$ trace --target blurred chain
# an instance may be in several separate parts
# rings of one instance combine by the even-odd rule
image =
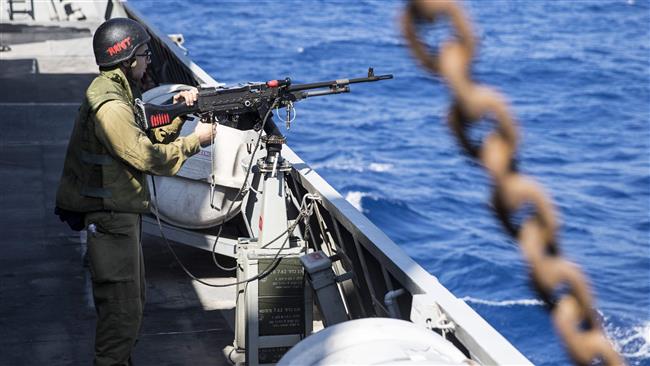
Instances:
[[[461,8],[454,1],[411,0],[402,17],[403,33],[414,55],[429,72],[444,79],[454,95],[448,118],[449,126],[462,148],[473,158],[479,160],[489,173],[494,183],[492,201],[495,213],[510,235],[518,240],[525,259],[529,262],[532,280],[536,289],[551,313],[552,319],[572,358],[578,364],[588,364],[599,359],[610,365],[623,364],[623,360],[613,348],[605,336],[593,305],[592,295],[586,278],[578,266],[561,257],[556,238],[558,224],[553,206],[541,187],[530,178],[517,173],[514,158],[518,142],[516,123],[505,100],[498,92],[484,85],[475,84],[471,77],[471,65],[476,43],[471,24]],[[431,54],[427,46],[418,36],[418,23],[432,23],[442,17],[448,17],[455,31],[455,38],[442,44],[437,53]],[[479,145],[473,144],[468,135],[470,125],[485,119],[496,121],[496,128]],[[514,214],[527,207],[533,208],[533,213],[518,226],[513,220]]]

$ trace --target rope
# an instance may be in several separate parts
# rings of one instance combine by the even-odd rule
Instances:
[[[461,147],[473,158],[479,161],[488,172],[494,184],[493,203],[495,214],[510,235],[518,241],[524,257],[529,263],[534,287],[547,306],[555,326],[575,364],[589,364],[600,359],[610,365],[619,365],[624,363],[605,336],[593,306],[593,298],[585,276],[578,265],[570,262],[561,256],[556,237],[558,224],[554,207],[540,186],[532,179],[516,172],[514,158],[518,142],[517,125],[503,97],[497,92],[487,86],[475,84],[471,77],[470,65],[475,52],[475,38],[473,34],[471,24],[461,8],[454,1],[441,1],[411,0],[402,17],[402,23],[404,35],[415,57],[427,71],[444,79],[453,95],[453,99],[448,118],[449,126]],[[437,54],[430,54],[426,44],[419,39],[416,22],[432,22],[444,16],[449,17],[456,32],[456,38],[442,44]],[[496,121],[496,129],[479,144],[473,144],[468,136],[468,130],[471,125],[484,119]],[[514,224],[513,215],[526,206],[533,207],[533,214],[523,220],[521,225]]]

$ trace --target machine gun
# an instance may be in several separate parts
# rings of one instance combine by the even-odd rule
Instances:
[[[289,112],[293,107],[294,102],[310,97],[351,92],[348,84],[379,81],[393,78],[392,74],[375,76],[372,68],[369,68],[367,77],[302,84],[292,84],[291,79],[287,77],[283,80],[271,80],[264,83],[249,83],[245,85],[231,88],[200,88],[197,101],[193,106],[189,106],[184,103],[178,103],[170,105],[156,105],[136,100],[137,111],[136,116],[140,124],[145,131],[170,124],[177,117],[192,114],[200,115],[202,122],[209,123],[217,122],[237,128],[244,129],[253,127],[259,130],[265,117],[271,108],[287,108]],[[267,135],[281,135],[275,124],[271,122],[263,125]],[[245,122],[252,122],[252,126],[241,125]]]

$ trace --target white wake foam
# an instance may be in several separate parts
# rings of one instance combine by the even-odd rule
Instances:
[[[351,191],[346,194],[346,195],[345,199],[360,212],[364,212],[361,202],[362,198],[366,197],[371,195],[368,193],[356,191]]]
[[[613,339],[615,347],[623,357],[630,359],[650,359],[650,321],[646,321],[645,323],[627,329],[619,327],[613,328],[605,319],[606,329],[610,339]]]
[[[324,169],[333,169],[345,171],[358,172],[372,171],[375,172],[386,172],[391,171],[394,167],[394,165],[389,163],[380,163],[376,162],[368,163],[362,159],[354,158],[339,158],[330,160],[323,162],[310,164],[315,170]]]
[[[492,306],[501,306],[505,307],[514,306],[540,306],[544,305],[543,301],[536,299],[529,299],[507,300],[495,301],[489,300],[479,299],[467,296],[460,299],[466,302],[475,303]]]
[[[600,315],[603,319],[603,323],[607,337],[614,346],[620,355],[632,362],[631,365],[645,364],[645,360],[650,359],[650,321],[646,321],[638,326],[628,327],[615,326],[601,311],[597,310]],[[460,299],[466,302],[500,307],[521,306],[544,306],[543,301],[536,299],[524,299],[495,301],[475,298],[467,296]]]
[[[332,169],[346,171],[358,172],[362,172],[365,170],[364,163],[357,159],[335,159],[323,162],[310,164],[315,170],[326,169]]]
[[[372,163],[369,165],[369,169],[372,171],[379,172],[384,172],[392,170],[393,166],[392,164],[384,163]]]

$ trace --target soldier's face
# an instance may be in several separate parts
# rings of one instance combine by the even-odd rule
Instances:
[[[148,65],[151,61],[151,52],[147,44],[144,44],[137,48],[135,55],[135,65],[132,66],[131,71],[132,75],[135,80],[139,80],[142,79]]]

